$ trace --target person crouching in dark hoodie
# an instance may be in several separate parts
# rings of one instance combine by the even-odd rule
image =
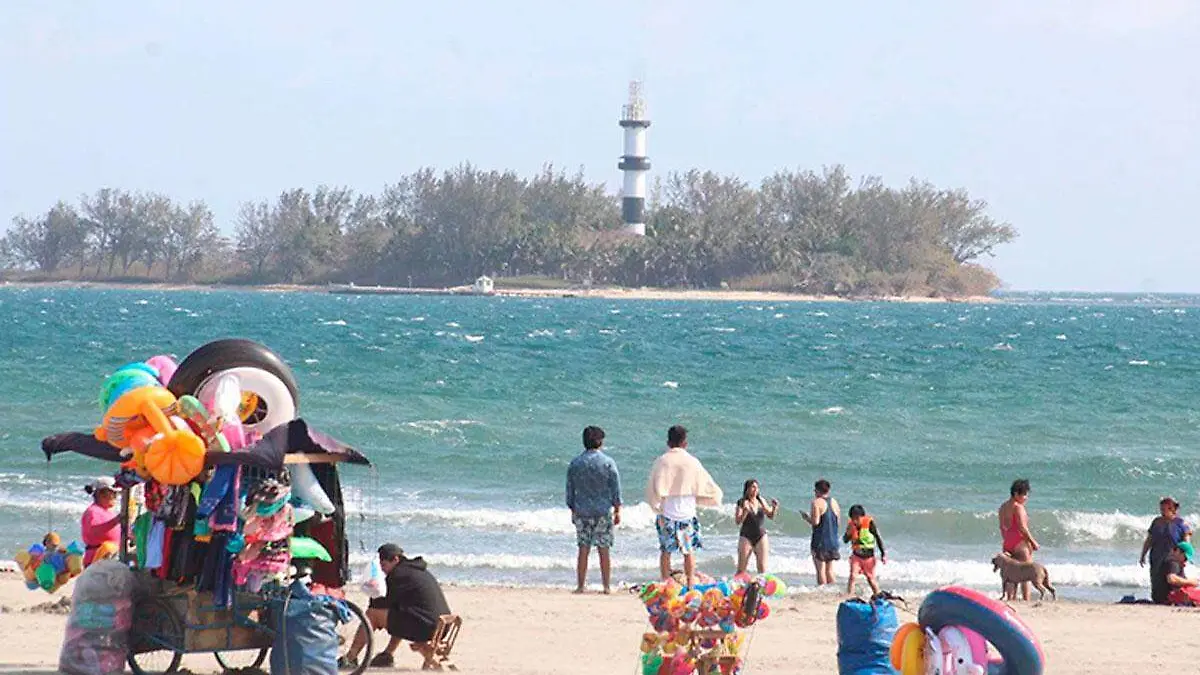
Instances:
[[[433,647],[430,643],[440,617],[451,612],[437,579],[427,570],[427,565],[421,557],[407,558],[399,545],[389,543],[381,546],[378,551],[380,565],[386,576],[386,596],[372,599],[366,613],[372,628],[376,630],[386,629],[391,638],[385,650],[375,656],[369,665],[373,667],[389,667],[394,665],[394,653],[403,640],[410,640],[412,650],[428,657]],[[347,667],[356,666],[358,654],[365,645],[366,636],[360,632],[340,665]]]

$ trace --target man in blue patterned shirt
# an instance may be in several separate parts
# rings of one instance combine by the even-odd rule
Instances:
[[[590,549],[594,546],[598,551],[604,594],[610,593],[611,571],[610,549],[613,543],[613,527],[620,524],[621,493],[619,473],[615,461],[601,450],[605,433],[600,427],[590,426],[583,430],[584,451],[571,462],[567,472],[566,503],[572,514],[572,519],[577,531],[578,556],[576,593],[584,593]]]

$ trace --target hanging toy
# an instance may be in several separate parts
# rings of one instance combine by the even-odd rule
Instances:
[[[145,365],[155,369],[158,374],[157,378],[160,384],[167,386],[178,367],[178,365],[172,357],[165,355],[157,355],[146,360]]]
[[[46,535],[41,544],[35,544],[15,554],[14,559],[22,571],[27,588],[33,590],[40,588],[52,594],[72,578],[82,573],[85,548],[77,541],[63,548],[58,533],[51,532]]]
[[[146,372],[154,370],[144,364],[134,364],[123,368],[108,379],[102,389],[101,402],[109,402],[102,423],[95,431],[95,438],[133,453],[134,464],[155,480],[166,485],[183,485],[195,478],[204,468],[205,443],[183,421],[175,417],[179,410],[177,398]]]

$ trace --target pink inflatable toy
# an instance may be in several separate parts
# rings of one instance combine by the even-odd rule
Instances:
[[[177,369],[177,363],[170,356],[164,355],[158,355],[146,360],[146,364],[156,369],[158,373],[158,380],[164,387],[167,386],[171,378]]]

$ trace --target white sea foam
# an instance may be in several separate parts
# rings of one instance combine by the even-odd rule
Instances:
[[[467,342],[475,343],[482,342],[486,337],[482,335],[465,335],[464,337]]]
[[[1055,511],[1053,516],[1069,536],[1080,538],[1085,542],[1089,540],[1109,541],[1120,540],[1130,541],[1143,539],[1146,529],[1156,516],[1150,515],[1135,515],[1117,511],[1104,513],[1086,512],[1065,512]],[[1200,523],[1200,514],[1183,515],[1186,521],[1192,523]]]
[[[459,508],[439,508],[423,509],[401,508],[376,514],[386,518],[389,524],[436,525],[451,526],[456,529],[470,529],[538,534],[566,535],[576,533],[569,511],[561,506],[529,509]],[[654,529],[655,514],[645,502],[623,506],[621,530],[648,532]],[[732,504],[714,509],[701,509],[702,519],[707,520],[712,517],[733,518]],[[347,513],[357,513],[358,506],[347,503]]]
[[[341,319],[334,320],[322,321],[319,323],[324,326],[346,326],[348,325],[346,321]]]
[[[985,590],[998,590],[998,579],[990,563],[956,559],[931,560],[889,560],[888,564],[877,567],[882,583],[893,588],[903,585],[929,588],[952,584],[969,586]],[[432,553],[423,556],[431,565],[456,569],[485,569],[511,571],[567,571],[575,569],[575,558],[572,554],[546,555],[507,553]],[[1148,573],[1135,564],[1115,566],[1062,563],[1049,563],[1052,582],[1057,586],[1140,588],[1148,587]],[[771,555],[771,571],[794,584],[811,584],[813,580],[812,561],[807,557]],[[621,557],[620,566],[622,570],[649,575],[659,569],[657,556]],[[715,568],[732,567],[733,557],[701,555],[700,566],[716,572]],[[807,592],[796,587],[794,592]]]
[[[1130,360],[1127,365],[1136,366],[1147,366],[1151,363],[1147,360]]]
[[[1058,334],[1060,335],[1056,335],[1056,340],[1065,341],[1069,338],[1064,334]]]
[[[679,383],[674,381],[664,381],[661,386],[672,389],[676,389],[679,387]]]
[[[417,430],[432,436],[436,436],[443,433],[450,432],[461,434],[461,429],[464,427],[482,424],[481,422],[469,419],[442,419],[440,420],[420,420],[405,422],[404,426]],[[444,384],[444,381],[438,379],[437,384]]]
[[[448,322],[444,325],[451,328],[459,328],[461,327],[459,323],[455,322],[451,321],[453,322]]]

